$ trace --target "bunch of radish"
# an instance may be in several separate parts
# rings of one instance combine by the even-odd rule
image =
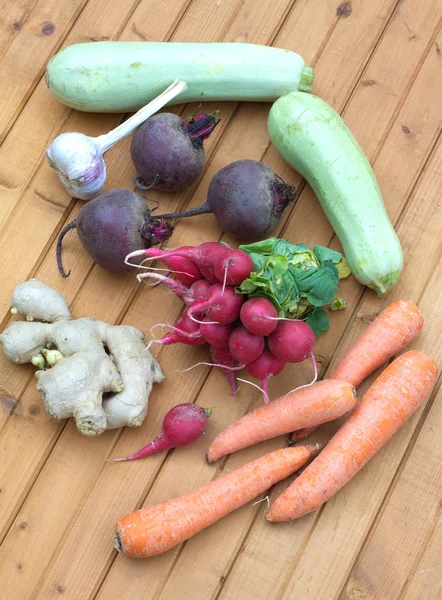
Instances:
[[[197,363],[219,367],[226,376],[231,388],[231,396],[238,392],[236,372],[245,368],[249,375],[260,380],[265,403],[269,402],[267,392],[269,379],[281,373],[287,363],[298,363],[311,356],[317,380],[317,371],[313,351],[315,336],[312,329],[303,321],[279,317],[277,310],[271,301],[263,297],[249,298],[245,295],[237,292],[235,288],[248,278],[254,269],[252,258],[246,252],[218,242],[206,242],[197,247],[186,246],[173,250],[161,250],[157,248],[149,248],[130,253],[126,258],[126,264],[147,268],[146,272],[137,275],[139,280],[150,278],[164,284],[184,301],[186,308],[173,325],[159,323],[153,327],[168,327],[169,331],[160,339],[155,339],[150,342],[165,345],[181,342],[188,345],[210,344],[210,363]],[[156,260],[164,264],[170,272],[166,275],[152,271],[144,264],[150,260]],[[131,258],[144,257],[142,265],[132,263]]]

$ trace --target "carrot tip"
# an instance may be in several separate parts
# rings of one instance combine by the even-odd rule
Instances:
[[[120,552],[122,551],[122,547],[121,540],[117,531],[114,535],[114,546],[117,551]]]
[[[212,462],[209,458],[208,451],[205,455],[206,460],[207,464],[210,464],[208,465],[212,464]]]

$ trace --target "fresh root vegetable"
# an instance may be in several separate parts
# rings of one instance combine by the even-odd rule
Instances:
[[[106,165],[103,159],[103,154],[110,148],[133,131],[142,123],[166,104],[187,89],[187,85],[184,81],[176,80],[155,99],[117,127],[105,135],[93,138],[81,133],[73,132],[63,133],[56,138],[46,152],[46,156],[50,166],[55,169],[61,182],[72,197],[84,200],[89,200],[98,194],[103,187],[106,180]]]
[[[332,497],[361,470],[364,465],[374,456],[405,423],[430,394],[437,380],[438,368],[434,360],[419,351],[408,351],[393,361],[376,380],[366,393],[343,425],[332,438],[320,455],[273,503],[266,519],[273,522],[285,521],[298,518],[318,508]]]
[[[187,121],[172,113],[162,113],[152,116],[139,127],[132,138],[131,149],[131,157],[137,172],[135,183],[136,187],[141,190],[156,188],[161,190],[178,191],[187,188],[199,178],[203,170],[204,164],[204,156],[203,141],[208,137],[219,122],[217,112],[212,114],[202,114],[198,118]]]
[[[153,218],[151,212],[142,198],[133,192],[123,189],[116,189],[101,194],[83,206],[80,210],[75,220],[63,228],[58,237],[56,252],[58,268],[63,277],[68,276],[63,267],[61,255],[64,236],[72,229],[76,229],[82,245],[96,263],[104,269],[114,272],[126,270],[130,268],[125,262],[126,257],[129,253],[161,243],[166,240],[172,235],[173,227],[169,222]]]
[[[163,420],[162,430],[150,443],[134,454],[123,458],[114,458],[106,459],[112,462],[131,461],[159,452],[173,448],[185,446],[198,438],[205,433],[208,420],[214,408],[204,409],[195,404],[189,403],[183,403],[175,406],[167,412]]]
[[[208,317],[205,317],[201,322],[199,330],[206,342],[215,347],[228,347],[230,337],[235,327],[235,324],[226,324],[212,323]]]
[[[235,396],[238,392],[238,389],[236,379],[236,372],[245,366],[237,362],[234,358],[227,347],[220,347],[210,346],[210,358],[213,363],[218,364],[221,371],[227,379],[231,389],[231,396]]]
[[[275,330],[278,324],[278,313],[274,305],[267,298],[256,297],[248,300],[242,305],[240,313],[240,319],[243,325],[251,332],[257,335],[269,335]]]
[[[353,408],[356,402],[356,390],[348,383],[335,380],[325,380],[316,383],[309,387],[298,390],[278,399],[267,405],[263,405],[244,416],[229,426],[217,436],[210,446],[207,453],[207,459],[210,464],[224,456],[262,441],[286,434],[292,431],[314,426],[338,418]]]
[[[177,343],[182,343],[188,345],[201,345],[207,342],[200,333],[200,325],[189,317],[188,310],[179,316],[173,326],[166,323],[158,323],[151,328],[151,332],[158,327],[167,327],[171,330],[160,339],[154,339],[149,342],[148,347],[149,349],[152,344],[167,345],[171,345]]]
[[[49,61],[46,71],[46,83],[51,93],[61,102],[80,111],[99,112],[132,112],[151,100],[174,79],[177,73],[187,82],[188,88],[175,102],[195,102],[221,100],[272,101],[287,93],[298,89],[306,92],[310,91],[313,80],[313,68],[306,66],[300,54],[283,49],[244,43],[193,43],[106,41],[71,45],[59,52]]]
[[[125,426],[140,426],[146,416],[148,399],[153,383],[164,381],[164,375],[157,361],[144,345],[142,332],[131,326],[115,326],[88,318],[72,319],[63,296],[39,280],[32,279],[15,287],[12,302],[14,313],[26,315],[26,321],[16,321],[0,335],[0,343],[7,358],[16,364],[31,363],[50,368],[36,372],[37,388],[41,395],[47,412],[52,418],[63,419],[74,416],[78,431],[89,436],[101,434],[107,429],[113,429]],[[40,360],[46,356],[45,364]]]
[[[268,337],[268,344],[270,350],[276,358],[286,363],[296,363],[301,362],[312,354],[316,339],[313,331],[305,322],[296,320],[285,320],[278,323],[277,327]]]
[[[338,363],[331,373],[330,378],[348,381],[356,387],[368,376],[411,343],[420,332],[424,323],[424,318],[418,307],[409,300],[399,300],[391,304],[379,314],[376,318],[360,336],[354,344]]]
[[[223,231],[243,240],[254,240],[267,236],[275,230],[285,209],[297,196],[295,188],[286,184],[266,165],[258,161],[252,160],[238,160],[226,166],[216,173],[210,183],[206,201],[200,206],[184,212],[179,212],[162,215],[158,218],[171,219],[190,217],[206,213],[213,213]]]
[[[223,257],[214,265],[214,273],[219,282],[222,282],[224,286],[227,285],[235,286],[241,284],[243,280],[249,277],[254,268],[253,262],[250,256],[246,253],[240,250],[229,248],[224,257]]]
[[[279,449],[265,455],[183,496],[152,506],[143,508],[125,516],[116,524],[115,548],[131,557],[142,558],[160,554],[176,546],[233,511],[249,502],[269,489],[272,485],[294,473],[319,452],[319,445],[313,445]]]
[[[228,324],[232,323],[238,319],[240,313],[240,309],[244,301],[244,296],[236,293],[233,287],[228,286],[224,289],[222,284],[213,284],[209,290],[207,299],[195,302],[188,308],[188,314],[190,318],[197,321],[194,316],[197,313],[201,313],[210,318],[212,323]]]
[[[257,335],[252,333],[242,325],[240,325],[234,329],[230,336],[228,345],[230,353],[239,363],[244,363],[246,364],[255,361],[260,357],[264,350],[265,344],[264,336]]]
[[[246,365],[246,369],[249,375],[258,379],[261,380],[261,386],[263,391],[264,399],[268,404],[268,383],[270,378],[277,375],[282,372],[286,363],[276,358],[268,348],[265,348],[259,357]]]
[[[341,243],[353,275],[361,283],[373,289],[380,295],[387,293],[396,283],[403,265],[403,257],[400,243],[388,216],[375,176],[369,162],[352,134],[338,113],[322,99],[306,94],[295,92],[279,98],[273,105],[269,114],[268,124],[270,139],[284,159],[310,183]]]
[[[163,263],[170,271],[174,273],[174,279],[186,286],[189,286],[204,277],[195,262],[180,256],[168,256],[164,251],[153,247],[147,248],[132,252],[129,256],[125,258],[125,264],[143,269],[143,262],[139,263],[132,263],[128,258],[140,257],[145,256],[148,258],[157,258],[159,262]]]

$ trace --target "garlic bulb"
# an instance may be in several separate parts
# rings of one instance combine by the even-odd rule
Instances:
[[[50,166],[55,169],[61,182],[72,197],[84,200],[88,200],[96,196],[102,189],[106,180],[106,165],[103,158],[104,152],[130,133],[148,118],[178,95],[187,89],[187,84],[181,80],[176,80],[165,91],[123,123],[108,133],[94,138],[78,132],[69,132],[59,135],[45,153]]]

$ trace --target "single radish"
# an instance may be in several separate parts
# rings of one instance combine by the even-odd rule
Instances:
[[[220,369],[226,377],[231,387],[231,396],[235,396],[238,391],[236,380],[236,370],[243,366],[234,359],[227,347],[218,347],[210,346],[210,357],[212,362],[219,365],[223,365]]]
[[[278,313],[274,305],[267,298],[256,297],[248,300],[242,305],[240,313],[240,318],[243,325],[251,332],[257,335],[269,335],[275,330],[278,324]]]
[[[224,324],[228,324],[232,323],[238,319],[240,313],[240,309],[244,301],[244,296],[236,293],[233,287],[228,286],[224,289],[222,284],[218,283],[211,286],[208,292],[208,299],[193,303],[188,312],[189,318],[194,318],[193,315],[200,312],[204,313],[213,322]]]
[[[268,382],[270,378],[281,373],[285,366],[285,363],[274,356],[272,352],[267,348],[265,348],[261,355],[255,360],[246,365],[246,370],[251,376],[261,380],[261,386],[264,392],[264,400],[267,404],[266,400],[268,391]]]
[[[265,344],[263,336],[259,336],[252,333],[243,326],[242,325],[235,328],[229,339],[229,350],[232,355],[239,363],[246,364],[254,361],[260,357],[264,349]]]
[[[197,439],[204,433],[207,425],[208,420],[214,408],[204,409],[195,404],[189,403],[183,403],[175,406],[167,412],[163,420],[162,431],[150,443],[134,454],[123,458],[112,458],[107,460],[115,462],[136,460],[161,451],[167,450],[172,448],[185,446]]]
[[[150,118],[139,127],[132,138],[131,149],[131,157],[137,171],[135,186],[144,191],[147,185],[161,190],[176,191],[185,189],[196,181],[201,175],[204,165],[204,156],[203,141],[208,137],[219,122],[216,118],[217,113],[200,115],[197,119],[193,119],[188,122],[173,113],[159,113]]]
[[[167,327],[172,329],[160,339],[151,340],[148,347],[153,344],[168,345],[178,343],[182,343],[188,345],[201,345],[206,343],[199,330],[199,324],[197,323],[189,317],[188,312],[183,312],[178,318],[173,325],[162,323],[158,323],[151,328],[151,332],[155,327]]]
[[[228,345],[230,336],[234,328],[234,324],[226,324],[212,323],[209,317],[205,317],[202,321],[199,330],[204,339],[212,346],[221,347],[227,347]]]
[[[246,279],[249,277],[254,268],[253,262],[249,254],[241,250],[229,248],[227,252],[216,264],[214,268],[214,274],[221,283],[234,286],[239,285]]]
[[[288,204],[296,199],[296,190],[282,181],[267,165],[255,160],[238,160],[226,166],[216,173],[210,183],[206,201],[200,206],[187,211],[167,214],[161,217],[173,219],[188,217],[206,213],[214,214],[223,231],[235,236],[242,240],[254,240],[261,239],[271,234],[278,226],[281,216]]]
[[[269,335],[268,340],[269,348],[276,358],[287,363],[296,363],[301,362],[311,355],[314,347],[316,338],[313,331],[305,322],[296,320],[280,321],[275,330]]]

